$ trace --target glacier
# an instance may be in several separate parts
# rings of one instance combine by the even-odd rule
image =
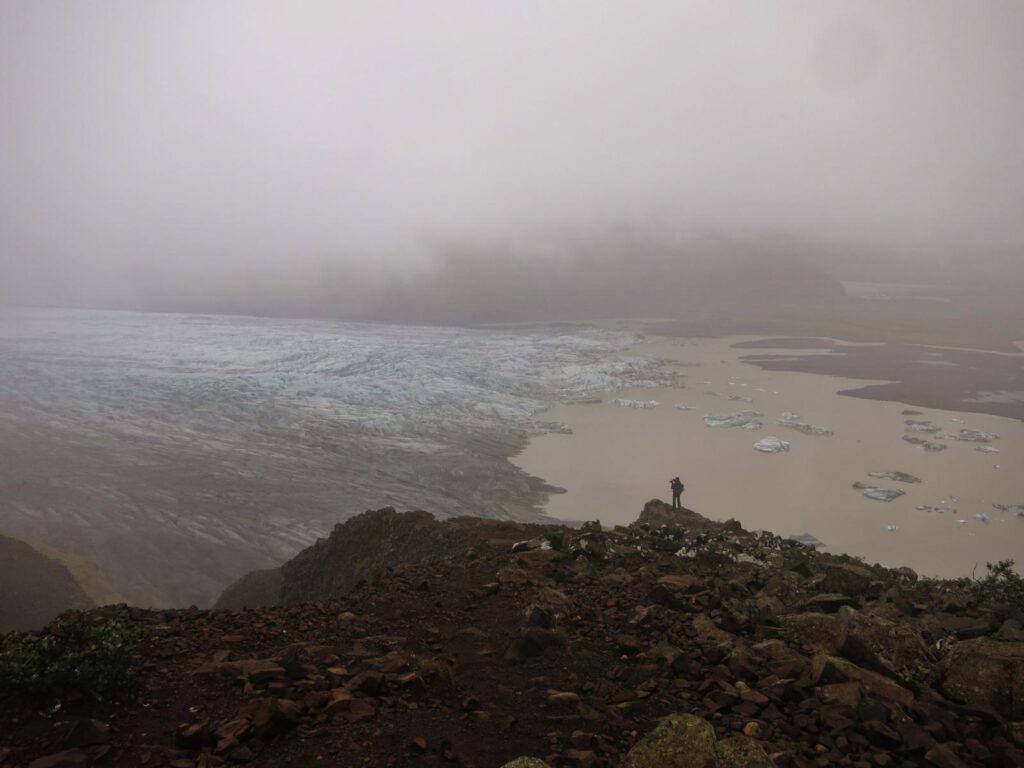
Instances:
[[[551,487],[508,462],[531,436],[565,428],[537,418],[552,403],[580,401],[624,387],[679,386],[679,375],[663,362],[622,356],[639,340],[634,334],[580,326],[465,329],[203,315],[28,309],[0,311],[0,530],[84,554],[96,562],[132,603],[157,606],[210,605],[225,585],[249,570],[274,566],[329,532],[336,522],[370,507],[424,508],[439,515],[475,514],[508,519],[536,519]]]

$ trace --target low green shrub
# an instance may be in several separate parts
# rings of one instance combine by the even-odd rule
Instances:
[[[40,633],[12,634],[0,637],[0,692],[18,692],[36,695],[71,692],[100,696],[124,687],[131,681],[135,671],[134,652],[141,639],[138,633],[130,630],[121,622],[83,613],[74,613],[61,616]]]
[[[1019,620],[1024,619],[1024,578],[1015,569],[1015,562],[1011,560],[1003,560],[994,564],[986,563],[988,573],[982,578],[975,581],[973,587],[979,603],[984,606],[995,609],[1009,617]]]

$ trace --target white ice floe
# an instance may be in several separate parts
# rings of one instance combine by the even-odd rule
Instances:
[[[862,491],[862,495],[870,499],[885,502],[889,502],[905,494],[904,490],[892,489],[869,486],[859,481],[853,484],[853,488],[857,489]]]
[[[824,542],[809,533],[805,533],[788,537],[788,540],[794,541],[803,544],[803,545],[817,549],[825,546]]]
[[[790,450],[790,443],[775,436],[769,436],[759,440],[754,444],[754,448],[760,452],[771,453],[776,453]]]
[[[650,409],[658,407],[661,404],[655,400],[639,400],[631,399],[617,398],[612,401],[614,405],[620,407],[640,409]]]
[[[988,443],[1001,437],[998,433],[969,429],[962,429],[956,434],[946,434],[948,438],[967,442]]]
[[[739,427],[754,430],[759,429],[764,425],[759,419],[764,416],[761,412],[750,410],[746,410],[732,414],[706,414],[703,419],[705,424],[709,427]]]
[[[1014,513],[1019,517],[1024,518],[1024,504],[992,504],[993,508],[1003,512]]]
[[[975,447],[976,451],[990,454],[999,453],[999,449],[993,446],[987,445],[979,445]]]
[[[984,513],[978,513],[974,515],[974,518],[982,522],[986,523],[990,522],[991,518],[988,514]]]
[[[789,428],[795,429],[809,435],[830,436],[834,434],[832,430],[827,428],[814,426],[805,422],[801,421],[799,415],[793,412],[785,411],[777,421],[777,425],[785,426]]]
[[[908,473],[897,471],[875,471],[867,473],[870,477],[878,479],[887,479],[899,482],[915,484],[921,483],[921,479]]]
[[[695,407],[681,404],[675,404],[674,407],[676,410],[685,411],[690,411],[695,410]]]
[[[895,524],[888,524],[885,529],[889,532],[895,532],[899,530],[899,525]]]

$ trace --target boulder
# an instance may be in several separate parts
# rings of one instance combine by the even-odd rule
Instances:
[[[739,736],[734,736],[720,741],[716,744],[717,768],[773,768],[774,764],[761,746],[751,738]]]
[[[657,604],[676,609],[684,608],[692,604],[690,596],[704,590],[701,580],[696,577],[687,575],[667,575],[659,578],[651,589],[648,599]]]
[[[525,609],[524,614],[527,620],[531,624],[545,628],[552,628],[573,611],[574,607],[571,600],[562,592],[551,588],[546,587],[541,589],[536,599]]]
[[[636,522],[640,524],[646,524],[654,528],[669,525],[674,526],[685,525],[692,522],[701,520],[699,516],[687,509],[674,509],[668,504],[658,499],[653,499],[645,504],[643,509]]]
[[[826,566],[823,572],[824,577],[821,582],[820,588],[823,592],[836,593],[853,596],[861,596],[870,591],[873,578],[871,571],[864,567],[848,564],[834,563]]]
[[[1024,642],[1005,642],[983,638],[956,643],[943,663],[942,691],[948,696],[964,701],[973,706],[987,707],[1014,721],[1024,720]]]
[[[864,691],[884,701],[894,702],[906,706],[912,705],[914,698],[911,692],[885,676],[862,668],[843,658],[822,654],[812,659],[811,682],[816,685],[827,685],[832,683],[857,682],[863,687]]]
[[[502,765],[501,768],[548,768],[547,763],[540,759],[531,757],[520,757]]]
[[[777,618],[787,640],[791,643],[814,653],[836,654],[842,646],[846,637],[845,627],[837,615],[812,612],[782,615]]]
[[[629,752],[620,764],[620,768],[714,768],[717,763],[716,743],[714,729],[707,721],[691,714],[673,714],[662,719],[654,730],[639,741]]]

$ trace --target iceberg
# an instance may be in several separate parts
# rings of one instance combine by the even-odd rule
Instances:
[[[891,489],[869,486],[857,480],[852,487],[862,491],[862,495],[870,499],[885,502],[889,502],[905,494],[904,491],[897,489]]]
[[[616,398],[612,401],[614,405],[620,407],[642,409],[650,409],[658,407],[660,403],[654,400],[647,400],[647,401],[631,399]]]
[[[996,433],[963,428],[956,434],[948,434],[947,437],[960,441],[982,443],[988,443],[1001,437]]]
[[[1024,504],[1016,504],[1012,505],[1002,504],[992,504],[993,508],[1005,512],[1013,512],[1019,517],[1024,518]]]
[[[886,479],[906,483],[920,483],[921,479],[913,475],[907,473],[895,471],[880,471],[876,472],[869,472],[868,475],[873,478],[880,479]]]
[[[925,451],[932,452],[939,452],[947,449],[948,446],[946,444],[938,442],[924,442],[921,446]]]
[[[709,427],[739,427],[754,430],[762,428],[763,424],[759,419],[764,416],[761,412],[750,410],[746,410],[732,414],[708,414],[704,416],[704,423]]]
[[[790,443],[775,436],[769,436],[759,440],[754,444],[754,448],[760,452],[771,453],[776,453],[790,450]]]
[[[825,546],[824,542],[809,533],[804,533],[802,534],[788,537],[788,540],[800,543],[806,546],[817,549]]]
[[[904,421],[907,432],[924,433],[937,433],[941,431],[941,427],[928,420],[920,420],[908,419]]]
[[[976,451],[984,453],[999,453],[999,449],[989,445],[979,445],[975,447]]]
[[[830,436],[834,434],[832,430],[827,428],[814,426],[800,420],[799,415],[789,411],[783,413],[776,423],[778,425],[785,426],[802,432],[811,435]]]

